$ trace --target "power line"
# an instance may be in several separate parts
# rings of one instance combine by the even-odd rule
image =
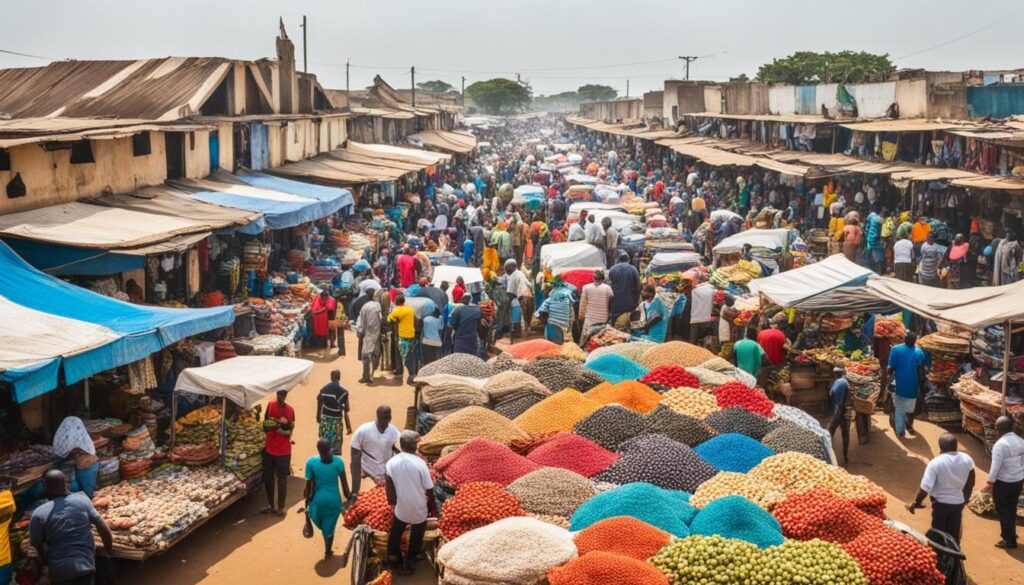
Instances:
[[[452,69],[436,68],[420,68],[425,72],[460,74],[470,73],[496,75],[521,73],[522,74],[543,73],[563,71],[579,71],[608,69],[674,62],[676,59],[663,59],[659,60],[603,65],[591,66],[532,69],[525,69],[519,68],[503,70]],[[408,67],[392,66],[357,65],[353,64],[349,67],[361,69],[390,70],[408,70]],[[317,62],[313,65],[332,67],[344,67],[345,63],[325,63]]]
[[[949,40],[934,46],[906,55],[897,58],[897,60],[901,60],[928,52],[952,44],[996,26],[1001,21],[997,20],[983,27],[967,33],[961,36]]]
[[[37,59],[49,61],[55,61],[56,59],[30,54],[13,51],[10,50],[0,49],[0,53],[8,54],[17,56]]]

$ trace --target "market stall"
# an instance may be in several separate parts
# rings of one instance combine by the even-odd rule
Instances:
[[[549,270],[556,275],[567,270],[580,269],[606,269],[606,258],[604,253],[598,248],[586,242],[579,241],[549,244],[541,247],[541,265],[545,270]]]

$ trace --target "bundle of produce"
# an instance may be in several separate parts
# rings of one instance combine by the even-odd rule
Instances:
[[[694,447],[710,439],[714,434],[705,424],[698,419],[675,411],[662,404],[644,417],[642,430],[639,434],[644,435],[659,434],[689,446]]]
[[[760,480],[743,473],[723,471],[699,486],[690,499],[690,504],[697,508],[701,508],[718,499],[730,495],[741,496],[763,508],[769,510],[786,497],[775,483]]]
[[[647,374],[649,370],[629,359],[616,354],[607,354],[586,362],[586,367],[598,374],[601,378],[607,382],[614,383],[630,380],[635,380]]]
[[[534,377],[522,371],[510,370],[498,373],[486,380],[482,387],[483,391],[496,406],[508,401],[531,395],[538,396],[542,398],[551,394],[550,390]]]
[[[598,494],[580,506],[570,519],[570,530],[581,531],[604,520],[619,517],[631,517],[680,538],[691,534],[688,526],[697,512],[689,503],[689,493],[663,489],[651,484],[638,482],[611,489]]]
[[[730,372],[736,368],[736,366],[727,360],[716,355],[696,367],[721,373],[726,373]]]
[[[786,537],[801,540],[818,539],[832,543],[845,544],[851,541],[865,531],[883,526],[882,519],[859,510],[851,501],[838,497],[825,488],[818,488],[811,491],[789,495],[772,509],[772,513],[782,526],[783,533]]]
[[[220,451],[217,446],[210,443],[202,444],[183,444],[175,446],[170,455],[171,461],[191,465],[203,465],[215,461],[220,456]]]
[[[493,411],[479,406],[472,406],[457,411],[441,419],[418,443],[418,450],[426,456],[437,456],[445,446],[465,444],[476,438],[485,438],[503,445],[510,445],[518,441],[529,441],[529,436],[517,427],[515,423]]]
[[[595,480],[621,484],[636,482],[647,482],[667,489],[683,491],[691,493],[701,484],[714,476],[718,471],[701,458],[688,446],[661,435],[647,435],[629,440],[618,447],[624,456],[595,477]]]
[[[847,362],[847,358],[845,354],[839,347],[833,345],[831,346],[825,346],[807,349],[802,353],[808,357],[804,360],[797,359],[797,361],[815,361],[833,366],[845,366]]]
[[[762,443],[777,453],[790,452],[798,452],[807,454],[828,462],[828,457],[824,450],[824,443],[819,436],[799,425],[786,421],[775,423],[770,432],[762,439]]]
[[[759,441],[773,428],[773,422],[767,418],[754,413],[746,409],[737,406],[711,413],[704,418],[704,423],[710,427],[719,434],[732,433],[741,433]]]
[[[638,380],[646,384],[656,384],[670,388],[677,388],[681,387],[694,388],[700,388],[701,382],[699,378],[688,372],[685,367],[675,364],[666,364],[657,367],[652,370],[646,375]]]
[[[485,481],[507,486],[519,478],[541,467],[537,464],[516,453],[504,445],[485,439],[474,439],[450,453],[440,458],[434,465],[435,470],[449,483],[456,488],[467,483]]]
[[[840,583],[844,585],[868,585],[868,581],[855,559],[840,547],[834,544],[817,540],[803,541],[788,541],[778,546],[771,547],[765,550],[760,560],[760,566],[752,581],[754,585],[770,585],[778,576],[782,576],[786,583],[798,583],[806,585],[830,585]]]
[[[671,390],[662,395],[661,404],[678,413],[700,419],[720,410],[714,395],[698,390],[684,387]]]
[[[534,405],[542,401],[544,397],[539,395],[531,394],[502,401],[494,406],[494,411],[511,420],[513,420],[521,415]]]
[[[345,510],[343,518],[343,526],[351,531],[362,524],[368,526],[375,531],[388,532],[391,528],[393,517],[393,510],[388,504],[385,486],[381,485],[359,494],[355,502]]]
[[[495,483],[484,482],[468,483],[459,489],[454,496],[445,501],[442,507],[439,527],[445,539],[450,541],[468,532],[508,517],[525,516],[526,512],[522,508],[517,498]]]
[[[626,332],[620,331],[610,326],[600,326],[600,328],[592,332],[587,340],[586,349],[588,352],[592,352],[600,348],[625,343],[630,339],[630,335]]]
[[[577,556],[577,551],[569,531],[533,518],[505,518],[449,541],[438,552],[437,561],[443,568],[442,582],[448,585],[532,585],[543,582],[549,570],[564,564]]]
[[[761,571],[760,564],[764,554],[756,545],[739,540],[727,539],[717,535],[713,536],[693,535],[670,543],[649,560],[652,564],[678,584],[703,583],[750,584]]]
[[[946,579],[937,569],[935,552],[929,547],[919,543],[911,537],[886,527],[866,531],[842,547],[857,563],[871,585],[942,585]]]
[[[570,517],[579,506],[598,493],[591,482],[583,476],[569,470],[553,467],[544,467],[526,474],[509,484],[507,490],[518,498],[523,509],[531,514],[535,514]]]
[[[561,352],[562,346],[542,338],[515,343],[504,348],[504,352],[517,359],[531,361],[542,355],[557,355]]]
[[[191,444],[213,443],[219,446],[222,414],[219,409],[211,405],[206,405],[190,412],[184,416],[178,418],[175,422],[176,443]]]
[[[489,362],[492,372],[496,374],[507,371],[522,371],[529,362],[523,360],[519,360],[505,353],[502,353]]]
[[[854,319],[854,315],[846,314],[834,314],[828,313],[821,317],[820,322],[820,328],[822,332],[833,333],[843,331],[852,327]]]
[[[753,413],[766,417],[772,416],[775,403],[766,396],[763,390],[756,388],[751,388],[740,382],[730,382],[720,386],[713,391],[719,408],[725,409],[736,407],[740,407]]]
[[[760,266],[757,262],[753,262],[741,259],[738,263],[730,266],[724,266],[716,269],[712,272],[709,282],[718,289],[726,289],[730,285],[744,286],[754,279],[760,278],[762,274]]]
[[[420,391],[420,395],[423,403],[432,413],[446,413],[470,406],[487,406],[489,402],[488,396],[482,389],[485,380],[460,376],[442,374],[430,376],[418,376],[416,382],[423,385]]]
[[[418,375],[424,377],[439,374],[444,374],[482,379],[490,377],[493,373],[488,363],[475,356],[464,353],[453,353],[427,365],[419,370]]]
[[[621,343],[598,348],[590,352],[587,356],[588,362],[596,359],[604,355],[615,354],[626,358],[634,362],[639,362],[645,352],[656,345],[654,342],[646,341],[628,341],[630,342]]]
[[[762,549],[784,543],[781,525],[771,514],[760,506],[740,496],[730,495],[713,501],[700,509],[690,524],[691,534],[708,536],[719,535],[726,538],[742,540],[756,545]]]
[[[931,353],[937,352],[956,356],[960,356],[968,354],[970,349],[970,342],[969,338],[938,332],[926,335],[920,338],[917,343],[922,349]]]
[[[579,362],[584,362],[586,359],[586,355],[581,347],[570,340],[569,342],[563,343],[559,352],[552,357],[559,357],[564,359],[568,359]]]
[[[644,421],[644,416],[617,404],[612,404],[599,409],[577,424],[574,429],[574,434],[587,438],[608,449],[615,449],[621,443],[636,436],[641,432]]]
[[[757,465],[766,458],[775,454],[773,450],[745,435],[737,433],[726,433],[714,437],[695,447],[694,451],[712,466],[722,471],[745,473]]]
[[[571,388],[581,391],[587,391],[604,381],[599,375],[585,367],[579,362],[557,358],[541,357],[528,365],[523,371],[533,376],[552,392],[557,392],[567,388]]]
[[[901,314],[888,317],[879,315],[875,317],[874,330],[874,337],[879,338],[886,339],[893,343],[902,343],[904,336],[905,338],[906,331]]]
[[[588,478],[592,477],[608,468],[614,462],[621,458],[619,454],[606,449],[586,438],[570,433],[560,433],[550,437],[542,442],[527,454],[527,459],[542,466],[555,467],[569,470]]]
[[[663,396],[645,384],[632,380],[613,383],[605,382],[588,391],[584,396],[605,404],[617,404],[639,413],[647,413],[657,407]]]
[[[849,500],[860,509],[875,516],[884,517],[884,510],[887,499],[884,491],[879,486],[863,476],[850,474],[842,468],[827,463],[807,454],[796,452],[785,452],[767,458],[749,472],[752,477],[777,484],[786,495],[808,491],[818,488],[827,489],[837,496]]]
[[[537,435],[556,432],[570,432],[581,421],[598,409],[605,405],[600,402],[589,398],[571,387],[551,395],[527,410],[513,421],[522,431]]]
[[[600,551],[595,551],[583,555],[549,571],[547,578],[550,585],[603,585],[609,583],[620,585],[669,585],[668,577],[650,564],[642,560]]]
[[[681,341],[670,341],[655,346],[647,350],[640,359],[640,364],[650,369],[669,364],[680,365],[684,367],[695,367],[715,357],[710,351],[701,347]]]
[[[576,533],[575,543],[581,556],[591,552],[605,552],[640,560],[646,560],[655,554],[670,541],[670,534],[636,518],[628,516],[619,516],[601,520]]]

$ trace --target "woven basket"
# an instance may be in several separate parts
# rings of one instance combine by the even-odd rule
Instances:
[[[874,412],[876,403],[879,395],[877,393],[866,399],[855,396],[852,396],[853,408],[857,413],[870,415]]]

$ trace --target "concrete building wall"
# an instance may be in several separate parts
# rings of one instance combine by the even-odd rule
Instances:
[[[925,78],[916,79],[896,80],[896,95],[900,118],[915,118],[928,117],[928,83]]]
[[[723,113],[723,101],[722,86],[704,86],[704,101],[705,111],[712,113]]]
[[[217,122],[219,145],[219,165],[221,169],[230,172],[234,172],[234,124],[231,122]]]
[[[783,115],[794,114],[796,110],[795,91],[794,86],[786,85],[777,85],[769,88],[769,113],[777,115]]]
[[[210,158],[210,147],[209,143],[210,131],[205,130],[187,133],[185,140],[185,178],[202,178],[207,176],[211,173]]]
[[[880,82],[882,83],[850,84],[845,86],[855,99],[859,116],[865,118],[880,118],[885,116],[889,106],[896,102],[896,82]]]

